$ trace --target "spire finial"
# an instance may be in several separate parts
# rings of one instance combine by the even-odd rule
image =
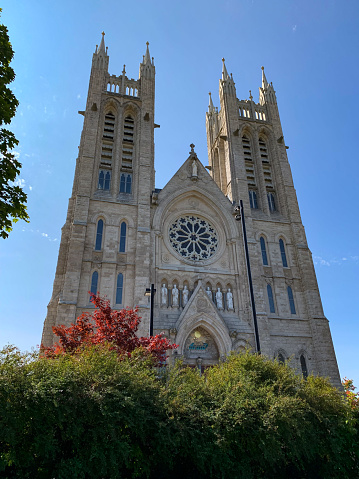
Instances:
[[[222,69],[222,80],[226,80],[229,79],[229,75],[228,74],[225,63],[225,59],[223,57],[222,60],[223,64]]]
[[[253,98],[253,97],[251,93],[251,90],[249,90],[249,97],[252,102]]]
[[[191,152],[192,153],[194,153],[194,149],[195,145],[192,143],[190,144]]]
[[[264,89],[268,87],[268,83],[264,72],[264,66],[261,67],[262,71],[262,88],[264,88]]]
[[[125,75],[126,71],[125,70],[126,65],[124,63],[123,68],[122,74]]]
[[[209,113],[212,113],[214,111],[214,107],[211,95],[211,92],[209,92],[209,104],[208,109]]]
[[[97,53],[100,53],[101,52],[106,54],[105,47],[104,39],[105,33],[103,30],[102,35],[102,36],[99,48],[98,47]]]
[[[145,64],[151,65],[151,59],[149,51],[149,43],[147,40],[146,45],[146,51],[143,62]]]

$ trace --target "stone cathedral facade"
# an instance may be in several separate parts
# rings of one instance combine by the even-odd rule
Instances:
[[[138,306],[142,319],[140,335],[149,335],[150,306],[144,291],[154,283],[156,290],[154,301],[154,333],[162,332],[180,347],[173,353],[192,366],[206,367],[219,361],[232,350],[239,351],[249,347],[255,349],[254,328],[241,222],[236,221],[235,205],[243,201],[259,336],[262,354],[282,360],[292,358],[291,364],[305,375],[311,372],[330,377],[335,386],[341,384],[328,322],[324,315],[311,255],[302,223],[288,159],[274,89],[262,70],[262,85],[259,89],[259,102],[238,99],[235,84],[223,61],[222,77],[219,82],[220,109],[214,107],[211,95],[206,120],[209,166],[204,167],[192,146],[187,159],[162,190],[155,189],[154,150],[155,109],[155,67],[148,48],[141,64],[138,80],[128,78],[124,68],[120,76],[108,74],[109,58],[102,34],[102,41],[93,55],[86,110],[82,112],[84,123],[76,166],[73,188],[63,229],[52,296],[45,321],[42,341],[46,346],[53,343],[52,325],[68,325],[83,312],[94,310],[89,298],[89,290],[107,296],[114,309]]]

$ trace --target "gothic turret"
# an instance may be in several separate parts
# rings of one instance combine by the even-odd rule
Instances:
[[[147,42],[146,45],[146,52],[144,56],[143,57],[143,61],[140,65],[140,69],[139,76],[140,78],[145,77],[150,79],[154,79],[155,75],[154,59],[151,60],[149,49],[149,42]]]
[[[236,93],[235,84],[232,75],[233,74],[229,75],[225,64],[225,60],[226,59],[222,58],[222,77],[220,80],[220,96],[222,96],[222,94],[226,94],[231,97],[236,98]]]
[[[272,83],[269,84],[266,78],[264,71],[264,67],[263,66],[261,67],[262,71],[262,85],[259,89],[259,96],[260,104],[263,105],[266,103],[276,104],[277,102],[275,92]]]

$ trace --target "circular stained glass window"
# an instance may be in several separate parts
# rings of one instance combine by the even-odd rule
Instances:
[[[215,254],[218,246],[218,237],[215,229],[207,220],[191,215],[179,217],[169,228],[169,239],[172,246],[182,257],[195,261],[207,260],[208,259]]]

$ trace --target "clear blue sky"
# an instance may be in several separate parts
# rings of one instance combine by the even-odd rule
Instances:
[[[359,387],[359,368],[358,353],[359,229],[357,200],[359,171],[357,145],[359,105],[358,94],[359,1],[325,0],[235,0],[129,1],[101,0],[53,1],[4,0],[2,21],[8,28],[15,55],[13,66],[17,75],[12,87],[21,104],[11,126],[20,142],[17,150],[23,165],[21,180],[28,195],[28,208],[32,223],[17,223],[8,240],[0,242],[0,283],[1,287],[0,346],[9,342],[24,350],[39,344],[47,305],[51,296],[62,226],[66,216],[83,119],[77,112],[85,107],[92,55],[104,29],[110,58],[109,73],[119,75],[125,63],[127,75],[136,79],[147,40],[156,66],[156,121],[162,127],[155,132],[156,187],[163,187],[187,157],[190,143],[195,143],[198,157],[207,165],[205,121],[209,90],[218,107],[218,82],[221,72],[221,58],[225,57],[228,71],[233,73],[239,99],[248,98],[249,88],[257,102],[262,66],[276,90],[283,128],[303,221],[314,260],[325,313],[329,319],[341,375],[351,377]]]

